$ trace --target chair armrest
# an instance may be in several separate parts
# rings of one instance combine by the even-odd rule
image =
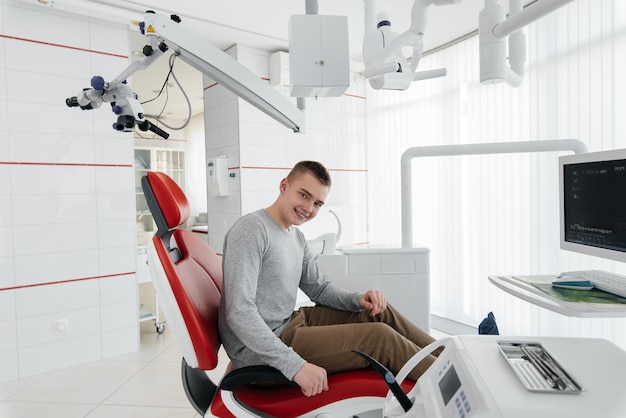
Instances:
[[[249,366],[237,369],[224,376],[220,384],[220,389],[229,391],[233,391],[241,386],[254,384],[266,386],[279,385],[297,385],[296,383],[288,379],[280,371],[270,366],[258,365],[256,366]]]

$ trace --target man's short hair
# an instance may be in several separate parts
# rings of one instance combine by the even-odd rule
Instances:
[[[331,185],[331,178],[329,173],[327,169],[320,163],[315,161],[311,161],[305,160],[297,163],[292,169],[288,175],[287,178],[290,182],[301,175],[308,171],[312,174],[323,184],[330,187]]]

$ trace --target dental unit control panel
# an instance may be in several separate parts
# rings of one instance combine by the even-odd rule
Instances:
[[[623,395],[623,377],[626,372],[626,352],[611,342],[596,338],[528,337],[511,339],[496,335],[473,335],[443,338],[426,347],[407,362],[395,377],[375,360],[361,353],[379,373],[390,389],[384,402],[383,417],[394,418],[552,418],[558,417],[579,418],[595,417],[614,418],[626,416],[626,400]],[[527,368],[534,368],[535,361],[520,353],[528,351],[541,355],[543,365],[553,367],[557,374],[564,379],[566,386],[550,385],[539,388],[534,385],[545,373],[540,366],[532,373],[521,371],[521,363],[526,363]],[[439,352],[437,359],[419,379],[407,394],[402,391],[401,384],[412,369],[429,354]],[[529,376],[533,382],[529,385]]]

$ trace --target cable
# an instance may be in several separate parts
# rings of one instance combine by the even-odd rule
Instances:
[[[153,98],[142,102],[142,104],[151,102],[159,98],[162,94],[164,90],[167,92],[166,100],[161,111],[158,115],[145,114],[144,117],[156,120],[157,122],[170,129],[175,130],[183,130],[190,122],[192,114],[192,107],[188,95],[174,72],[174,64],[176,59],[179,54],[175,53],[169,56],[169,71],[163,84],[158,94]],[[177,127],[171,126],[161,119],[162,114],[167,104],[167,97],[169,97],[168,83],[171,76],[174,79],[185,99],[188,111],[186,120],[183,125]]]

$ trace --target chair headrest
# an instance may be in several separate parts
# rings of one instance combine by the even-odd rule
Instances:
[[[167,227],[170,230],[179,226],[187,221],[190,215],[190,205],[184,193],[178,185],[172,178],[165,174],[160,172],[148,172],[147,177],[155,199],[161,211]]]

